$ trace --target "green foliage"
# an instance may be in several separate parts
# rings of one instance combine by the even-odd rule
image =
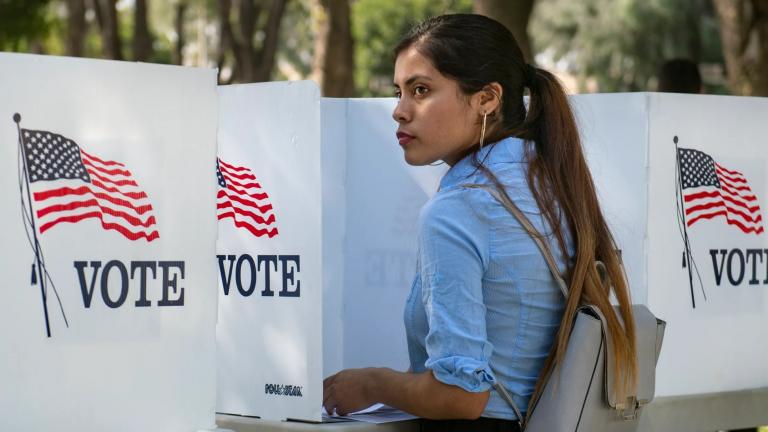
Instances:
[[[0,0],[0,50],[17,51],[32,51],[34,44],[41,43],[43,38],[48,34],[51,24],[48,15],[49,0]]]
[[[596,80],[600,92],[631,91],[642,91],[654,89],[655,76],[662,63],[670,58],[686,57],[698,62],[721,62],[722,58],[716,18],[710,4],[702,0],[581,0],[577,2],[569,0],[538,0],[530,28],[535,49],[541,58],[565,63],[571,71],[578,76],[583,87],[587,79]]]
[[[352,5],[352,27],[355,44],[355,59],[356,63],[355,80],[358,93],[362,96],[391,96],[393,92],[392,81],[394,62],[392,51],[402,36],[415,24],[431,16],[449,13],[466,13],[472,10],[472,0],[411,0],[394,2],[390,0],[359,0]]]

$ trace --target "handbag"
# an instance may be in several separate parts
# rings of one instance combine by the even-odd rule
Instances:
[[[595,305],[583,305],[577,310],[570,337],[562,363],[552,368],[559,370],[556,377],[551,373],[545,379],[544,387],[537,401],[529,408],[528,417],[524,422],[521,412],[503,385],[498,382],[493,387],[511,407],[517,416],[521,429],[530,432],[544,432],[609,431],[624,432],[637,431],[639,424],[639,417],[644,407],[653,400],[655,389],[655,370],[664,335],[666,322],[655,317],[645,305],[637,304],[632,306],[636,326],[637,373],[637,384],[634,394],[629,395],[626,400],[619,400],[613,392],[613,361],[606,318]],[[466,187],[485,189],[515,217],[531,236],[543,255],[553,276],[566,300],[568,292],[567,284],[558,269],[550,249],[534,226],[503,190],[498,190],[487,185],[471,184]],[[607,274],[603,263],[598,260],[595,264],[601,276]]]

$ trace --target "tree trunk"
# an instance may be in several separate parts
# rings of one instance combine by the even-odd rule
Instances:
[[[753,0],[753,5],[757,19],[755,20],[757,47],[757,65],[755,73],[756,80],[755,85],[755,95],[764,96],[768,96],[768,0]]]
[[[90,0],[89,3],[94,12],[97,24],[100,31],[104,26],[104,19],[102,10],[100,0]]]
[[[273,0],[270,10],[265,32],[265,38],[257,59],[259,65],[255,68],[256,72],[254,77],[254,81],[267,81],[271,78],[271,74],[274,67],[282,18],[285,12],[287,0]]]
[[[102,47],[104,56],[109,59],[123,60],[121,40],[120,42],[118,15],[116,7],[116,0],[93,0],[93,6],[100,28],[102,39]]]
[[[181,0],[176,4],[174,26],[177,37],[174,48],[173,55],[173,60],[174,64],[181,65],[183,64],[183,49],[185,45],[184,27],[187,4],[185,0]]]
[[[86,6],[84,0],[66,0],[67,14],[67,28],[66,55],[79,57],[83,56],[83,51],[86,28],[85,14]]]
[[[727,0],[713,0],[719,17],[721,38],[729,86],[732,93],[739,95],[768,96],[768,0],[745,0],[741,1]]]
[[[524,57],[527,62],[532,62],[533,60],[531,45],[528,33],[528,24],[533,8],[535,0],[474,0],[474,12],[494,19],[505,25],[512,33],[521,49]]]
[[[147,0],[135,0],[134,15],[133,55],[136,61],[148,61],[152,54],[152,37],[149,28],[147,17]]]
[[[256,82],[257,54],[253,41],[256,31],[256,25],[259,20],[262,11],[260,7],[256,5],[254,0],[240,0],[239,21],[240,34],[236,46],[238,48],[235,52],[236,62],[236,78],[245,82]]]
[[[221,33],[221,37],[218,61],[220,73],[226,62],[226,52],[231,51],[234,58],[232,73],[227,82],[252,82],[269,81],[274,66],[281,22],[286,8],[287,0],[273,0],[269,12],[259,48],[255,46],[255,37],[262,10],[257,0],[239,0],[239,34],[235,34],[230,15],[232,4],[230,0],[219,0],[219,14]]]
[[[315,20],[317,32],[315,46],[315,56],[313,64],[313,77],[320,84],[322,95],[329,97],[351,97],[355,95],[354,76],[354,49],[351,31],[350,9],[349,0],[319,0],[317,16]]]
[[[232,80],[232,74],[227,80],[223,80],[221,75],[226,63],[226,59],[227,53],[231,50],[236,51],[234,37],[230,19],[231,5],[231,0],[220,0],[218,9],[219,15],[219,24],[220,28],[219,35],[220,37],[217,58],[218,80],[219,84],[229,84]]]

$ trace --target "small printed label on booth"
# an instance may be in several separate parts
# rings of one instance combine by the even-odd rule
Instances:
[[[265,394],[285,396],[303,397],[302,392],[302,386],[289,385],[275,384],[265,384]]]

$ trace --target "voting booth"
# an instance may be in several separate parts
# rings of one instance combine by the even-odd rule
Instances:
[[[396,126],[391,119],[392,100],[320,99],[317,86],[312,81],[224,86],[219,89],[219,160],[217,169],[219,230],[217,257],[219,274],[218,359],[218,412],[279,420],[322,421],[322,379],[343,368],[384,364],[404,370],[408,368],[401,311],[415,271],[415,221],[422,204],[435,192],[444,167],[418,168],[406,166],[395,137]]]
[[[654,314],[668,322],[656,376],[656,396],[685,396],[768,387],[768,288],[765,223],[766,199],[766,150],[764,137],[768,134],[768,99],[737,97],[641,93],[637,94],[583,95],[573,97],[586,151],[604,211],[617,238],[628,271],[634,302],[647,304]]]
[[[0,383],[0,430],[42,430],[195,431],[215,428],[215,412],[277,420],[321,421],[322,378],[345,368],[383,366],[405,371],[408,364],[402,313],[416,271],[416,223],[421,206],[436,192],[447,165],[408,167],[395,137],[394,99],[326,99],[312,82],[281,82],[216,87],[215,71],[142,64],[6,54],[0,55],[0,138],[0,200],[0,219],[5,223],[0,250],[4,282],[0,289]],[[638,93],[571,97],[599,197],[626,266],[635,303],[644,303],[668,324],[657,371],[656,396],[683,397],[768,387],[768,255],[764,217],[767,187],[764,136],[768,135],[768,99]]]
[[[763,213],[765,206],[765,151],[759,138],[768,132],[759,120],[768,114],[766,99],[708,96],[637,93],[571,97],[602,206],[621,251],[628,274],[634,302],[647,304],[655,314],[669,323],[657,373],[656,396],[694,395],[768,387],[768,333],[765,328],[767,269]],[[300,201],[293,204],[305,214],[307,226],[322,226],[322,300],[311,311],[287,313],[323,323],[321,337],[314,326],[311,332],[294,340],[315,366],[322,360],[321,375],[306,374],[305,388],[321,385],[322,377],[348,367],[385,366],[405,371],[408,365],[401,311],[415,274],[416,221],[420,207],[434,194],[447,166],[411,167],[405,163],[394,135],[397,126],[391,116],[395,99],[320,99],[295,97],[294,116],[309,104],[320,112],[320,141],[311,144],[320,148],[321,216]],[[270,419],[291,418],[318,421],[319,398],[306,408],[285,396],[281,406],[293,406],[288,412],[251,399],[248,414]],[[286,135],[280,145],[289,147],[290,130],[296,122],[312,128],[317,114],[307,113],[307,120],[268,120]],[[259,356],[254,350],[253,373],[280,376],[271,381],[290,383],[277,364],[267,363],[269,372],[256,371],[269,355]],[[290,84],[270,84],[264,87],[253,85],[253,97],[245,99],[244,104],[273,106],[276,98],[256,95],[276,85],[288,89]],[[250,315],[255,324],[247,337],[276,323],[261,312]],[[254,139],[243,144],[256,154],[263,154],[271,142],[259,148]],[[291,160],[272,163],[292,168],[302,165]],[[256,389],[272,399],[264,381]],[[322,346],[312,344],[319,336]]]
[[[0,220],[3,224],[0,257],[3,278],[0,291],[0,430],[27,430],[196,431],[215,427],[215,352],[216,274],[211,258],[216,239],[215,184],[211,181],[216,149],[216,83],[215,71],[165,66],[0,53]]]
[[[289,418],[320,421],[322,398],[322,304],[323,300],[321,166],[320,111],[319,88],[311,82],[224,86],[219,88],[219,152],[217,162],[219,238],[216,252],[219,274],[219,310],[217,330],[218,412],[281,420]]]

